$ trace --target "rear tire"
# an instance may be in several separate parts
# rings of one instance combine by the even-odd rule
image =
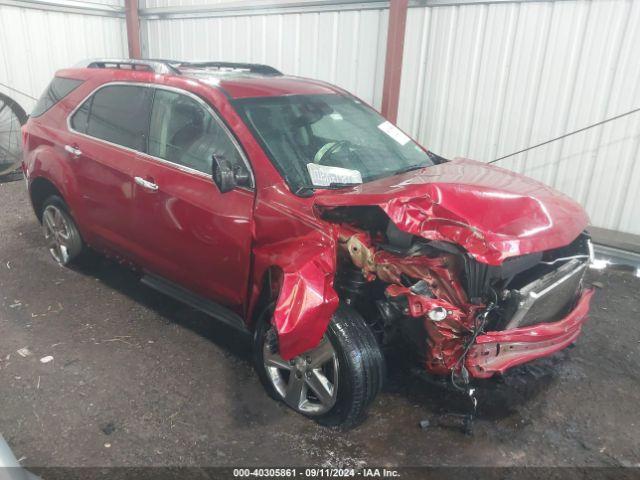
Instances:
[[[296,411],[315,420],[322,425],[347,429],[357,426],[363,420],[367,407],[372,403],[382,386],[385,373],[384,357],[373,334],[362,317],[352,308],[341,304],[334,314],[324,337],[319,346],[287,362],[280,357],[277,351],[277,336],[271,322],[272,310],[268,309],[259,321],[254,337],[254,359],[257,372],[268,393],[275,399],[283,402]],[[287,392],[295,386],[290,381],[298,374],[302,375],[294,383],[311,381],[302,392],[302,401],[298,401],[298,397],[292,402]],[[313,381],[315,377],[307,377],[316,373],[328,388],[324,395],[315,395]],[[314,360],[322,355],[328,359],[319,373]],[[330,359],[329,350],[334,355]]]
[[[55,261],[62,266],[66,266],[76,261],[83,251],[83,242],[76,224],[72,217],[66,204],[62,198],[56,195],[52,195],[45,200],[43,204],[42,217],[42,226],[48,250]]]

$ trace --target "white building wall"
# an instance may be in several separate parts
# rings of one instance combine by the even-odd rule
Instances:
[[[288,74],[315,78],[334,83],[353,92],[369,103],[379,107],[381,100],[388,11],[378,4],[377,8],[358,10],[310,11],[303,10],[299,13],[278,13],[277,8],[266,14],[247,9],[238,13],[223,11],[213,12],[206,17],[188,18],[143,18],[141,30],[143,52],[150,58],[163,58],[193,61],[198,60],[212,60],[263,63],[270,65]],[[146,0],[155,4],[168,2],[159,0]]]
[[[569,1],[528,2],[409,8],[398,124],[434,151],[449,157],[460,156],[489,161],[640,107],[640,2],[632,0],[573,0]],[[640,112],[498,162],[502,166],[536,178],[566,193],[584,205],[596,226],[640,234]]]
[[[488,161],[628,111],[640,107],[640,0],[571,0],[482,3],[471,0],[413,0],[408,15],[398,124],[423,144],[446,157],[462,156]],[[381,102],[388,12],[387,2],[376,0],[365,2],[322,0],[231,2],[192,0],[142,0],[141,5],[141,34],[144,54],[149,57],[195,60],[213,59],[271,64],[287,73],[322,79],[346,88],[378,108]],[[55,71],[87,57],[127,57],[123,0],[77,2],[48,0],[38,3],[0,0],[0,81],[37,98]],[[540,179],[582,202],[596,226],[640,234],[640,112],[499,162],[503,166]],[[0,86],[0,91],[17,99],[28,112],[35,101]]]
[[[230,3],[230,0],[139,0],[139,7],[142,8],[177,7],[196,5],[211,4],[209,5],[218,4]]]
[[[92,0],[94,6],[83,15],[83,2],[75,2],[78,8],[67,8],[72,2],[63,2],[66,6],[57,5],[52,1],[45,5],[26,2],[15,2],[11,6],[0,1],[0,83],[16,89],[14,91],[0,84],[0,91],[14,99],[28,112],[34,107],[35,101],[32,97],[38,98],[57,70],[71,66],[83,59],[101,57],[117,57],[122,58],[128,56],[125,22],[123,10],[124,0]],[[19,94],[16,90],[23,92],[28,95]],[[99,4],[105,6],[101,9]]]

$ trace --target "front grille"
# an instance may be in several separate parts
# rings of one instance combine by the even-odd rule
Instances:
[[[488,294],[490,288],[495,288],[496,284],[500,284],[533,267],[542,259],[543,254],[541,252],[507,258],[500,266],[492,266],[479,262],[470,256],[465,258],[465,268],[464,285],[468,296],[472,303],[476,303],[482,297]]]
[[[475,302],[484,295],[488,288],[491,277],[492,270],[496,269],[488,265],[477,261],[471,257],[468,257],[465,262],[465,268],[464,285],[468,296],[471,302]]]
[[[517,290],[511,291],[517,303],[517,309],[506,325],[506,329],[533,325],[539,323],[557,321],[564,317],[573,307],[581,288],[582,281],[587,265],[587,261],[580,259],[573,259],[562,265],[562,266]]]

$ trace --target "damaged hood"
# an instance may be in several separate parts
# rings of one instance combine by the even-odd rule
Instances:
[[[497,266],[509,257],[547,250],[564,246],[572,242],[588,225],[588,217],[581,206],[565,195],[541,183],[511,171],[467,159],[456,159],[449,162],[401,175],[385,178],[337,191],[326,190],[318,193],[315,202],[319,207],[378,206],[384,211],[400,230],[431,240],[447,241],[462,246],[479,261]]]

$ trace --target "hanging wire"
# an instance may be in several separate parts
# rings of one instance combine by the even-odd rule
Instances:
[[[33,100],[39,100],[35,97],[34,97],[31,95],[12,87],[1,82],[0,81],[0,86],[4,87],[10,90],[27,97]]]
[[[595,127],[620,118],[627,116],[640,111],[640,108],[637,108],[627,112],[604,120],[588,126],[579,129],[549,140],[515,152],[498,158],[487,162],[488,164],[494,163],[499,161],[516,155],[536,148],[550,143],[567,137]]]

